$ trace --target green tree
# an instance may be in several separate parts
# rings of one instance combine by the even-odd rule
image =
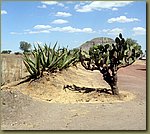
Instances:
[[[21,41],[20,44],[20,49],[25,52],[30,52],[31,46],[31,44],[27,42],[23,41]]]
[[[130,45],[131,46],[135,45],[134,49],[139,51],[140,57],[144,56],[143,55],[143,52],[140,45],[137,43],[137,41],[130,38],[127,38],[126,41],[126,43]]]
[[[0,53],[5,54],[9,54],[13,51],[9,50],[4,50]]]
[[[88,70],[99,70],[103,75],[103,79],[110,85],[112,92],[113,95],[119,95],[119,90],[117,84],[117,73],[118,69],[128,66],[135,62],[136,59],[140,56],[142,51],[141,48],[135,40],[129,39],[125,40],[122,36],[121,32],[119,35],[119,37],[116,37],[115,42],[115,44],[96,45],[90,48],[89,52],[85,54],[85,53],[80,50],[80,60],[83,67]]]

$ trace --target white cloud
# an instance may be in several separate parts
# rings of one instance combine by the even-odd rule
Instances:
[[[33,34],[46,33],[55,32],[59,32],[74,33],[95,33],[95,31],[91,28],[75,28],[70,26],[62,27],[53,27],[49,25],[37,25],[33,27],[33,30],[28,29],[24,30],[25,31],[21,33],[13,32],[9,33],[14,35],[17,34],[15,35],[28,34]]]
[[[83,28],[82,31],[86,33],[94,33],[96,31],[94,31],[90,28]]]
[[[139,21],[139,19],[135,18],[128,18],[125,16],[121,16],[119,17],[107,19],[109,20],[106,22],[111,23],[116,22],[125,23],[130,22]]]
[[[48,30],[44,30],[40,31],[40,33],[50,33],[50,31]]]
[[[69,22],[66,20],[60,19],[56,19],[58,20],[55,20],[51,23],[56,24],[64,24]]]
[[[46,5],[43,5],[39,6],[36,7],[40,8],[47,8],[47,6]]]
[[[7,11],[3,10],[1,10],[1,14],[7,14]]]
[[[50,33],[50,31],[48,30],[41,30],[39,31],[31,31],[27,33],[32,34],[46,33]]]
[[[59,3],[56,1],[42,1],[41,3],[48,5],[54,5]]]
[[[64,4],[61,3],[56,1],[43,1],[40,3],[48,5],[57,5],[63,7],[64,7]]]
[[[94,10],[108,9],[112,9],[115,8],[115,11],[118,7],[122,7],[127,5],[133,2],[131,1],[96,1],[92,2],[82,6],[81,4],[75,5],[75,7],[74,7],[77,12],[90,12]]]
[[[54,15],[56,16],[67,17],[72,16],[72,14],[65,12],[58,12]]]
[[[112,11],[118,11],[118,8],[112,8]]]
[[[80,1],[80,4],[83,5],[93,2],[91,1]]]
[[[10,34],[15,35],[22,35],[29,34],[33,34],[46,33],[50,33],[50,30],[43,30],[33,31],[31,30],[27,31],[23,30],[26,31],[21,33],[17,32],[10,32]]]
[[[60,32],[75,33],[94,33],[95,31],[91,28],[85,28],[79,29],[81,28],[76,28],[69,26],[65,26],[67,27],[52,27],[45,30],[39,31],[30,31],[29,34],[43,33],[56,32]]]
[[[58,3],[59,6],[64,7],[64,4],[60,3]]]
[[[75,33],[93,33],[96,32],[92,30],[94,29],[89,28],[85,28],[81,29],[72,27],[70,26],[66,26],[68,27],[56,27],[51,29],[51,31],[57,31],[62,32]]]
[[[37,29],[48,29],[52,27],[49,25],[37,25],[32,28]]]
[[[24,33],[22,33],[14,32],[10,32],[10,34],[15,35],[20,35]]]
[[[135,33],[133,34],[134,36],[139,35],[145,35],[146,33],[146,29],[142,27],[135,27],[131,30]]]
[[[123,29],[119,28],[116,28],[112,29],[103,29],[102,32],[107,33],[109,35],[113,35],[118,36],[120,34],[118,33],[123,33]]]
[[[91,12],[93,10],[88,6],[83,6],[82,8],[80,4],[76,4],[78,5],[75,5],[74,9],[78,12]]]

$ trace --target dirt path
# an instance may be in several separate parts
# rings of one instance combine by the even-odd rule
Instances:
[[[145,72],[146,67],[145,64],[135,64],[131,66],[120,70],[119,69],[118,76],[118,82],[119,88],[129,92],[135,95],[135,98],[129,101],[119,102],[114,103],[110,101],[111,102],[94,103],[90,102],[82,103],[55,103],[43,101],[41,99],[33,98],[29,97],[29,96],[22,93],[18,90],[2,90],[1,92],[2,106],[1,111],[2,115],[2,119],[1,128],[4,130],[145,130],[146,128],[146,70]]]

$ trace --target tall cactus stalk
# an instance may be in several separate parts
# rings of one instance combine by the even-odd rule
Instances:
[[[141,47],[136,43],[125,41],[124,37],[123,39],[121,32],[119,35],[119,37],[116,37],[115,42],[115,44],[96,45],[90,48],[89,53],[85,55],[85,54],[80,48],[80,60],[83,67],[88,70],[99,70],[103,75],[103,79],[110,85],[112,92],[113,95],[119,95],[119,90],[117,84],[117,72],[120,68],[128,66],[135,62],[135,60],[139,57],[142,52]]]

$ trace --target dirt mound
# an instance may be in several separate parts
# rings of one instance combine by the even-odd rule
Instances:
[[[111,92],[107,83],[103,80],[101,74],[97,71],[93,71],[95,72],[85,70],[79,63],[76,67],[71,67],[61,72],[52,74],[44,73],[44,77],[41,78],[34,81],[30,82],[23,83],[17,86],[12,86],[12,84],[3,86],[1,90],[18,90],[23,93],[27,95],[36,99],[40,99],[52,103],[83,103],[87,102],[92,103],[107,103],[122,102],[131,100],[135,98],[135,96],[131,93],[120,90],[120,96],[115,96],[111,95]]]

